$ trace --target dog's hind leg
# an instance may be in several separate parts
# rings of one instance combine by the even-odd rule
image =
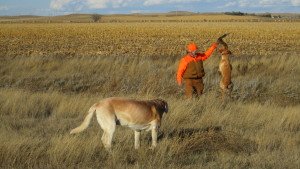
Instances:
[[[107,150],[110,150],[112,143],[113,134],[114,134],[116,126],[116,122],[115,117],[111,115],[111,113],[106,110],[97,110],[96,112],[97,120],[99,124],[103,131],[103,134],[101,139],[104,146]]]
[[[221,96],[221,100],[224,101],[225,100],[226,92],[226,87],[221,80],[220,82]]]
[[[105,127],[101,127],[103,130],[103,134],[101,139],[104,146],[107,150],[110,150],[112,145],[112,140],[115,129],[115,126],[111,125],[111,128]]]

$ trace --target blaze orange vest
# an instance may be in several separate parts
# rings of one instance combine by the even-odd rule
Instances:
[[[204,53],[198,53],[197,52],[196,57],[192,57],[189,55],[184,56],[181,60],[179,64],[179,65],[176,78],[177,79],[177,83],[180,84],[182,83],[182,78],[186,79],[191,78],[202,78],[205,74],[203,66],[203,61],[209,58],[218,45],[217,43],[213,43],[208,50]]]
[[[186,68],[185,73],[184,71],[183,78],[186,79],[194,79],[201,78],[206,75],[205,74],[203,66],[203,62],[202,60],[198,60],[198,61],[195,59],[191,58],[191,61],[186,61],[188,62]],[[188,56],[184,56],[187,57],[186,60],[190,60],[189,56],[190,57],[192,56],[186,55]]]

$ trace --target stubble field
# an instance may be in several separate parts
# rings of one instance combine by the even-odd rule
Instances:
[[[201,23],[118,23],[7,24],[0,24],[0,168],[201,168],[300,168],[300,162],[300,56],[300,23],[230,22]],[[142,149],[134,150],[133,131],[119,126],[114,137],[112,153],[106,152],[100,140],[102,133],[95,119],[86,131],[77,135],[69,135],[70,130],[80,124],[84,118],[89,107],[95,102],[110,96],[117,96],[144,99],[162,98],[169,102],[170,111],[163,118],[158,147],[154,150],[150,150],[150,133],[142,132]],[[201,97],[188,100],[183,97],[183,89],[177,86],[175,76],[179,60],[185,53],[185,46],[192,41],[197,43],[201,51],[205,51],[221,34],[231,32],[225,40],[234,55],[232,59],[234,87],[231,100],[224,102],[220,101],[218,66],[220,55],[216,51],[204,64],[206,75],[204,79],[205,89]]]

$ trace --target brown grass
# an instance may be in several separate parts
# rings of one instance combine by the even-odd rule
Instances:
[[[26,24],[0,25],[0,168],[299,168],[300,97],[299,75],[300,71],[299,47],[300,23],[294,23],[167,23],[146,23],[142,24]],[[118,127],[114,139],[112,153],[106,152],[100,140],[102,133],[95,119],[86,131],[78,135],[69,135],[69,131],[81,123],[88,109],[95,101],[111,96],[122,96],[140,99],[162,98],[168,101],[171,112],[164,116],[158,146],[154,151],[148,149],[150,145],[150,133],[142,133],[142,144],[140,150],[133,150],[133,132],[126,128]],[[175,84],[175,75],[179,60],[184,53],[184,46],[194,39],[204,51],[220,34],[228,32],[233,32],[226,40],[235,57],[232,59],[234,88],[232,101],[225,102],[220,101],[217,68],[220,57],[217,52],[204,63],[206,74],[204,81],[205,85],[204,96],[186,101],[182,96],[184,91]]]

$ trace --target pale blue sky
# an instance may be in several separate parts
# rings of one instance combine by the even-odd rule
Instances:
[[[203,12],[217,12],[238,11],[252,13],[257,12],[261,13],[266,12],[277,12],[300,13],[300,0],[113,0],[115,1],[109,0],[0,0],[0,15],[58,15],[74,13],[98,13],[102,14],[123,13],[125,14],[130,13],[141,13],[164,12],[174,11],[178,10],[182,11]]]

